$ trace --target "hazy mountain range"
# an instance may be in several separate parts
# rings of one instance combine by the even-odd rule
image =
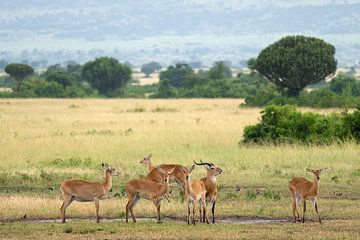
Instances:
[[[72,59],[81,62],[103,55],[111,55],[123,61],[127,60],[138,64],[152,60],[168,63],[179,60],[198,60],[208,64],[218,60],[229,60],[236,64],[241,60],[256,56],[262,48],[286,35],[302,34],[320,37],[336,46],[339,63],[348,65],[360,62],[360,1],[341,0],[299,1],[278,1],[204,0],[98,0],[78,0],[1,0],[0,5],[0,59],[20,60],[24,59],[33,60],[46,59],[53,63]]]

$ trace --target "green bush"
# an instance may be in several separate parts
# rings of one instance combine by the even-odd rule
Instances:
[[[357,110],[352,113],[350,113],[346,110],[340,114],[322,115],[314,113],[304,113],[298,112],[294,106],[287,105],[281,106],[270,105],[261,112],[261,122],[255,125],[251,125],[244,128],[243,141],[245,143],[273,143],[277,144],[282,143],[301,143],[324,144],[330,144],[336,142],[350,140],[354,139],[360,142],[360,111]]]

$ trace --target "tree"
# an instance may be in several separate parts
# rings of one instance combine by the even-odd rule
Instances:
[[[57,70],[49,71],[45,72],[44,76],[48,81],[52,82],[56,82],[65,87],[72,85],[74,83],[74,79],[71,73],[70,73],[63,69],[61,69]]]
[[[146,63],[148,64],[143,64],[141,68],[141,72],[142,72],[147,76],[145,77],[149,77],[149,75],[155,72],[156,71],[157,71],[161,70],[162,66],[158,63],[153,61],[154,62]]]
[[[225,62],[221,61],[217,62],[215,62],[215,63],[211,69],[209,71],[209,77],[212,79],[219,79],[228,78],[232,78],[232,75],[231,70]]]
[[[168,79],[164,79],[166,80],[161,81],[159,85],[158,92],[151,96],[154,98],[173,98],[177,96],[176,89],[170,86],[170,81]]]
[[[335,47],[318,38],[299,36],[287,36],[263,49],[255,61],[253,66],[249,65],[250,68],[254,67],[257,71],[268,79],[289,95],[294,96],[298,95],[301,90],[306,86],[317,82],[324,79],[328,76],[335,73],[337,63],[334,57],[335,51]]]
[[[349,76],[345,74],[341,74],[331,80],[330,85],[329,87],[331,91],[336,93],[339,94],[345,94],[348,90],[351,96],[360,96],[360,82],[353,77]]]
[[[15,79],[17,83],[16,90],[16,92],[19,92],[22,82],[25,78],[33,74],[34,73],[34,69],[30,66],[25,64],[19,64],[14,63],[7,65],[5,68],[5,72]]]
[[[186,78],[190,76],[194,73],[193,69],[187,64],[178,63],[174,66],[170,66],[164,71],[160,73],[160,82],[165,80],[165,79],[169,80],[169,84],[174,87],[178,88],[183,86],[183,83]]]
[[[107,95],[113,91],[119,88],[123,88],[126,84],[131,78],[131,72],[132,74],[131,68],[125,65],[120,63],[114,58],[105,57],[101,57],[96,59],[95,61],[90,61],[83,65],[81,77],[86,81],[95,88],[98,89],[101,94]]]

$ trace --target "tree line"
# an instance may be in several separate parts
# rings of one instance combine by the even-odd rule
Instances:
[[[147,77],[154,72],[160,72],[159,84],[143,86],[128,83],[133,83],[131,66],[127,63],[121,63],[110,57],[102,57],[88,62],[83,65],[71,63],[64,67],[58,64],[51,66],[42,74],[34,74],[34,70],[31,66],[24,64],[9,64],[4,68],[14,82],[12,92],[0,93],[0,97],[140,97],[163,98],[244,98],[247,106],[264,106],[270,104],[293,104],[301,106],[328,107],[335,107],[344,105],[353,106],[360,105],[360,83],[350,74],[337,76],[330,82],[324,81],[335,74],[337,66],[337,62],[335,58],[335,47],[321,39],[302,36],[287,36],[264,48],[256,58],[250,59],[247,63],[250,73],[239,73],[234,77],[227,61],[216,62],[209,70],[194,70],[193,66],[201,66],[200,62],[183,63],[183,62],[172,65],[161,71],[162,67],[158,62],[152,62],[142,65],[141,70]]]

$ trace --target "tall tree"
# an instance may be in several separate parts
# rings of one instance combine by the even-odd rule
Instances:
[[[249,67],[253,68],[268,79],[289,95],[298,95],[301,90],[308,85],[312,84],[324,79],[328,76],[335,73],[336,69],[337,63],[334,57],[335,53],[335,47],[318,38],[299,36],[287,36],[270,45],[261,51],[258,57],[250,62]]]
[[[95,88],[99,90],[100,93],[107,95],[116,89],[124,87],[131,78],[131,72],[132,74],[131,68],[126,65],[119,63],[116,59],[107,57],[102,57],[92,61],[88,62],[83,65],[81,77],[86,81]]]
[[[18,92],[19,92],[22,82],[25,78],[33,74],[34,73],[34,69],[30,66],[25,64],[21,64],[14,63],[7,65],[5,68],[5,72],[15,79],[17,83],[16,90]]]
[[[185,79],[190,76],[195,72],[193,70],[188,64],[178,63],[174,66],[170,66],[164,71],[160,73],[160,82],[166,79],[169,81],[170,85],[177,88],[182,87]]]
[[[209,77],[212,79],[219,79],[228,78],[232,78],[232,75],[231,70],[227,64],[223,61],[218,61],[220,62],[215,62],[215,63],[211,69],[209,71]]]
[[[143,64],[141,68],[141,72],[142,72],[147,76],[145,77],[149,77],[149,75],[155,72],[156,71],[157,71],[161,70],[162,66],[158,63],[154,61],[146,64]]]

